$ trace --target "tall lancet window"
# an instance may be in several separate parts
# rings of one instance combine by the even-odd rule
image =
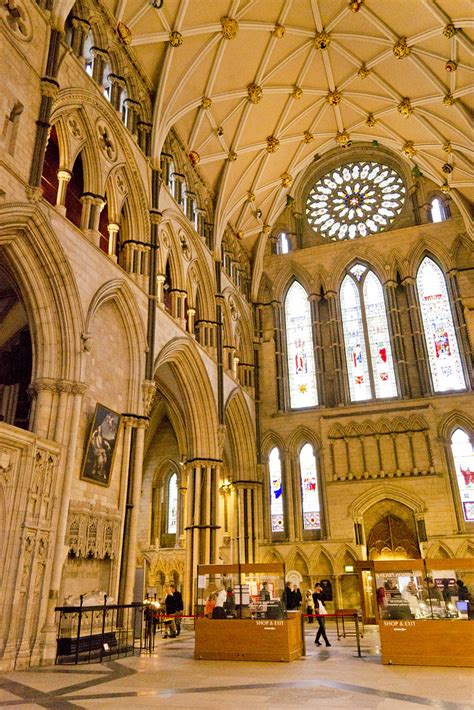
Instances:
[[[287,293],[285,301],[285,317],[290,399],[290,408],[295,409],[316,406],[318,401],[316,382],[310,305],[306,291],[298,282],[294,282]]]
[[[465,382],[446,285],[443,273],[437,264],[427,256],[422,262],[418,270],[417,279],[417,285],[418,293],[434,391],[439,392],[465,389]]]
[[[465,521],[470,522],[474,522],[474,450],[468,435],[461,429],[456,429],[451,438],[451,445],[456,475],[456,479],[458,487]]]
[[[360,401],[375,398],[390,398],[398,396],[382,284],[375,274],[362,264],[355,264],[349,271],[342,283],[340,295],[346,358],[351,401]]]
[[[316,461],[312,446],[308,443],[302,447],[299,458],[300,466],[303,518],[303,526],[304,530],[316,530],[321,528],[320,511],[320,505]]]
[[[279,449],[275,447],[271,451],[269,455],[270,494],[271,498],[270,509],[271,507],[271,524],[272,532],[284,532],[283,490],[282,473]]]
[[[177,515],[178,497],[177,474],[175,473],[170,476],[168,484],[168,500],[167,523],[167,534],[176,534],[177,530]]]

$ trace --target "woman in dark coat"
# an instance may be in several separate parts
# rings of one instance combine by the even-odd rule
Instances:
[[[331,646],[331,645],[327,637],[325,626],[325,616],[320,614],[322,610],[326,614],[324,605],[325,597],[321,586],[318,582],[315,586],[315,590],[313,594],[313,598],[315,609],[315,614],[317,614],[318,629],[314,643],[319,646],[321,646],[320,640],[321,636],[324,640],[327,647]]]

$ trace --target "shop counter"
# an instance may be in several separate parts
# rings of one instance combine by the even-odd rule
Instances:
[[[195,635],[195,659],[213,660],[229,660],[270,661],[288,662],[299,659],[304,652],[302,617],[301,612],[288,612],[288,619],[277,620],[271,619],[216,619],[200,618],[196,620]]]

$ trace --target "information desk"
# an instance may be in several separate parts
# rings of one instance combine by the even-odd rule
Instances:
[[[387,664],[441,666],[474,667],[474,625],[472,621],[459,620],[455,621],[445,620],[381,620],[379,624],[382,653],[382,663]]]
[[[195,659],[214,660],[278,661],[285,662],[296,660],[304,653],[303,645],[302,616],[300,612],[288,612],[288,618],[280,620],[262,619],[216,619],[200,618],[196,620],[195,633]]]

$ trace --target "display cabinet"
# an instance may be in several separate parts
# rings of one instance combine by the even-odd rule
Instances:
[[[441,559],[432,560],[420,559],[418,560],[374,561],[373,575],[379,623],[383,663],[423,665],[464,666],[474,666],[474,599],[472,595],[474,578],[474,559]]]
[[[195,608],[196,612],[195,659],[292,661],[298,658],[304,653],[304,638],[301,613],[285,610],[285,570],[283,564],[244,564],[240,565],[198,565]]]

